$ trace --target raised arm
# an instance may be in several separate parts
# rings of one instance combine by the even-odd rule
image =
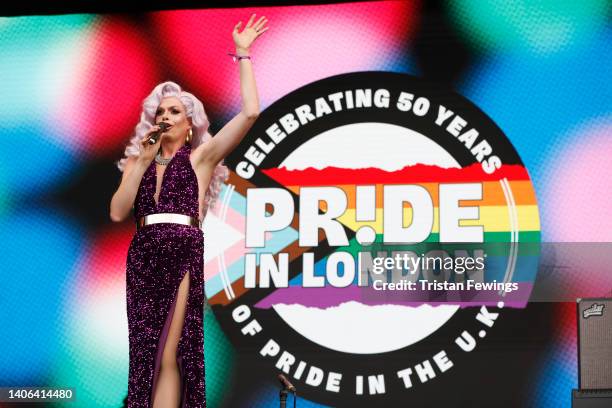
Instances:
[[[242,102],[242,110],[223,127],[209,142],[201,144],[194,151],[196,166],[214,167],[223,159],[240,143],[259,115],[259,101],[252,66],[250,59],[239,59],[240,71],[240,82]],[[236,48],[236,55],[245,56],[249,55],[251,44],[269,28],[265,26],[268,20],[263,16],[254,23],[256,15],[252,14],[243,32],[239,32],[242,22],[237,23],[233,31],[233,37]]]

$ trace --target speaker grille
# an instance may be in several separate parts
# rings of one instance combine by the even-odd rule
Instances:
[[[579,388],[584,389],[612,389],[612,299],[582,299],[578,301],[579,351]]]

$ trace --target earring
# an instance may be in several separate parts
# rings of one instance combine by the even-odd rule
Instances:
[[[191,141],[193,137],[193,133],[191,127],[188,132],[187,139],[186,137],[186,142],[191,142]]]

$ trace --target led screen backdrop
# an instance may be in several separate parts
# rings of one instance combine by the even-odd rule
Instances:
[[[271,29],[254,44],[252,55],[262,111],[303,86],[338,75],[366,71],[401,73],[424,79],[465,97],[498,125],[521,159],[534,191],[529,205],[538,205],[537,221],[530,230],[543,242],[605,243],[612,241],[612,32],[610,2],[596,0],[541,2],[505,1],[483,2],[462,1],[432,3],[391,1],[269,7],[165,11],[134,14],[80,14],[0,18],[0,132],[4,142],[0,154],[0,234],[3,257],[0,325],[0,386],[70,386],[76,389],[78,401],[54,406],[121,407],[127,393],[128,345],[125,293],[125,261],[134,226],[131,220],[120,224],[110,222],[108,205],[121,176],[113,163],[118,160],[138,120],[142,101],[156,84],[173,79],[202,99],[214,134],[241,109],[238,68],[227,53],[232,51],[231,29],[253,13],[267,16]],[[388,389],[378,403],[435,401],[453,406],[503,406],[570,407],[570,389],[577,387],[575,303],[567,301],[531,303],[526,307],[504,310],[504,317],[467,360],[458,362],[452,370],[411,390]],[[208,406],[276,406],[278,399],[275,359],[258,359],[258,350],[236,341],[233,329],[216,318],[213,301],[205,310],[205,353]],[[210,301],[242,277],[245,197],[227,184],[220,195],[227,200],[206,218],[205,292]],[[612,288],[601,284],[605,265],[574,265],[571,274],[564,275],[562,253],[555,264],[543,268],[569,287],[579,279],[583,296],[609,296]],[[297,381],[300,407],[343,406],[342,401],[308,389],[309,385]],[[280,248],[295,237],[289,228],[272,237]],[[352,155],[350,143],[336,153],[340,158]],[[315,148],[305,153],[316,163],[320,152]],[[336,353],[317,356],[334,364]],[[436,352],[417,348],[415,354]]]

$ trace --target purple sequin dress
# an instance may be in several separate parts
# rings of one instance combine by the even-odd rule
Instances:
[[[177,351],[177,358],[182,384],[181,407],[206,407],[205,391],[203,341],[203,232],[198,227],[169,223],[162,223],[144,226],[137,231],[132,240],[128,251],[126,280],[128,325],[129,329],[129,361],[128,408],[148,408],[152,406],[152,395],[159,373],[161,358],[175,306],[178,287],[186,273],[190,273],[190,287],[184,325]],[[191,146],[187,144],[182,146],[165,169],[158,204],[154,200],[157,173],[154,160],[143,175],[134,204],[134,215],[136,219],[152,213],[180,213],[198,218],[198,188],[197,179],[189,160]]]

